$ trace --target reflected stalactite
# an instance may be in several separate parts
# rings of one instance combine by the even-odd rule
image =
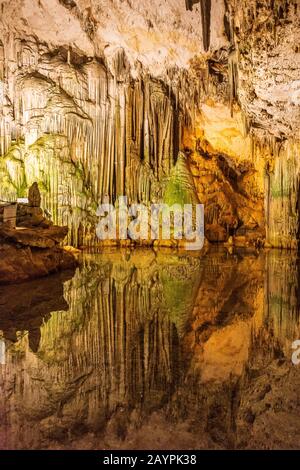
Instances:
[[[1,448],[80,447],[99,448],[105,440],[105,447],[140,446],[140,436],[165,448],[175,439],[177,447],[187,445],[191,448],[214,448],[251,447],[252,440],[259,449],[259,435],[264,432],[263,421],[275,417],[280,381],[283,419],[288,419],[288,400],[294,400],[293,383],[298,384],[299,374],[291,362],[291,343],[300,333],[297,285],[298,263],[287,253],[244,253],[240,250],[229,256],[225,249],[209,252],[203,257],[137,250],[85,255],[73,278],[64,283],[64,297],[69,307],[49,314],[42,324],[28,320],[15,326],[16,336],[12,344],[8,329],[1,323],[5,340],[5,363],[0,369],[0,390],[6,399],[0,407],[3,425],[0,432]],[[56,306],[48,296],[43,308]],[[34,332],[30,347],[28,336],[22,330]],[[35,340],[38,327],[40,332],[39,345]],[[253,402],[258,390],[262,398]],[[159,438],[160,430],[170,430]],[[157,434],[160,444],[152,441]],[[260,410],[260,400],[267,405]],[[152,425],[157,427],[154,437]],[[292,438],[289,445],[294,446]]]
[[[267,284],[265,300],[266,323],[274,337],[275,340],[278,340],[285,354],[289,354],[291,345],[295,338],[300,337],[299,323],[300,317],[298,291],[299,293],[299,264],[298,259],[283,252],[278,256],[276,252],[270,251],[266,257],[266,265],[268,272],[268,276],[265,281]]]
[[[202,0],[200,1],[201,7],[201,16],[202,26],[203,42],[204,50],[208,52],[210,45],[211,23],[211,0]]]
[[[299,265],[297,259],[286,252],[271,251],[266,254],[265,263],[264,314],[260,328],[256,321],[253,329],[247,366],[240,382],[239,398],[240,402],[236,420],[239,431],[238,440],[241,446],[246,448],[271,449],[299,449],[298,435],[299,429],[299,423],[294,418],[298,413],[298,392],[300,384],[299,368],[292,364],[292,344],[300,334],[299,285]]]
[[[140,262],[135,256],[122,258],[117,254],[110,257],[99,257],[97,262],[87,262],[81,271],[77,272],[73,280],[65,283],[65,298],[69,305],[69,312],[53,312],[50,319],[41,326],[41,337],[36,359],[29,353],[28,359],[34,374],[41,385],[38,410],[35,403],[37,390],[27,374],[28,370],[19,374],[15,371],[18,391],[24,388],[28,401],[21,415],[33,407],[45,425],[43,439],[47,439],[48,423],[44,410],[50,408],[52,414],[60,403],[65,403],[61,412],[68,414],[68,408],[80,408],[85,415],[86,425],[97,429],[99,416],[103,416],[108,423],[111,416],[117,415],[120,407],[130,412],[135,409],[142,415],[158,408],[171,397],[180,377],[181,350],[179,337],[182,332],[182,321],[191,309],[191,304],[183,302],[178,308],[176,315],[172,312],[173,299],[168,296],[167,285],[172,282],[179,265],[187,274],[186,279],[178,279],[178,285],[192,283],[192,289],[186,289],[190,297],[197,288],[196,276],[198,263],[194,263],[195,271],[190,274],[186,260],[176,262],[174,266],[165,267],[152,259],[148,268],[149,255],[144,254]],[[28,348],[27,337],[21,339],[21,350]],[[6,383],[10,380],[10,361],[8,357]],[[27,447],[28,442],[25,434],[20,441]],[[27,362],[27,354],[20,356],[21,362]],[[160,282],[163,270],[164,280]]]
[[[176,97],[179,93],[177,83],[181,77],[176,77],[169,85],[144,73],[135,79],[131,77],[129,65],[124,51],[121,47],[105,65],[96,59],[89,60],[85,57],[77,64],[72,64],[72,53],[68,52],[69,62],[61,51],[54,53],[42,53],[40,44],[30,41],[26,44],[10,37],[10,42],[6,45],[4,65],[4,84],[10,83],[10,93],[15,103],[5,102],[8,111],[0,118],[0,171],[2,182],[0,190],[0,199],[13,200],[26,195],[27,188],[36,180],[39,185],[42,197],[42,206],[50,212],[56,224],[70,226],[69,244],[79,245],[79,236],[87,246],[96,243],[94,227],[97,221],[95,213],[98,203],[107,195],[112,202],[120,195],[127,195],[130,201],[148,203],[161,197],[164,182],[176,160],[181,133]],[[8,63],[22,65],[22,73],[12,80],[12,70]],[[3,100],[9,95],[3,90]]]

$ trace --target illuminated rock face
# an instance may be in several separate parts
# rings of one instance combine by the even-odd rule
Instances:
[[[237,96],[243,110],[247,117],[247,124],[255,138],[262,158],[260,167],[265,173],[264,194],[266,239],[271,246],[296,247],[299,239],[299,211],[298,207],[299,193],[299,120],[300,114],[299,101],[300,85],[299,78],[300,56],[297,44],[300,38],[299,5],[298,1],[276,2],[259,2],[254,0],[240,2],[230,1],[226,2],[227,36],[236,52],[231,58],[233,74],[230,78],[233,97]]]
[[[113,200],[120,194],[127,195],[131,202],[148,202],[160,200],[180,150],[186,150],[200,200],[207,206],[208,236],[212,241],[226,241],[232,235],[236,244],[268,243],[273,246],[296,247],[299,229],[298,215],[299,169],[299,83],[300,55],[297,44],[300,35],[298,1],[283,2],[182,0],[104,1],[90,0],[37,2],[14,0],[2,2],[0,25],[0,199],[11,200],[24,195],[32,183],[37,181],[41,190],[42,204],[52,215],[55,223],[70,226],[68,242],[74,245],[95,245],[96,206],[106,194]]]
[[[128,195],[130,201],[148,202],[161,191],[160,182],[168,175],[178,148],[179,122],[173,92],[169,94],[165,85],[146,77],[132,83],[126,69],[126,58],[122,52],[117,54],[115,76],[111,75],[104,67],[95,61],[74,67],[57,56],[46,58],[47,65],[41,63],[29,67],[28,74],[15,89],[21,112],[19,119],[10,123],[10,132],[15,133],[16,143],[11,144],[5,138],[1,168],[2,184],[0,198],[13,198],[25,196],[28,186],[37,181],[41,191],[44,206],[52,215],[55,223],[71,226],[71,244],[94,242],[95,232],[94,228],[97,203],[107,195],[114,199],[119,195]],[[20,143],[22,136],[26,141]]]
[[[185,449],[214,448],[299,448],[299,397],[300,371],[291,361],[291,344],[300,334],[297,288],[299,275],[296,259],[288,253],[272,252],[258,255],[255,249],[247,254],[237,251],[230,257],[224,248],[199,257],[167,252],[135,249],[105,252],[100,255],[85,255],[72,280],[54,277],[26,284],[17,288],[18,300],[9,287],[1,291],[0,326],[5,342],[5,356],[0,369],[1,415],[0,448],[113,448]]]

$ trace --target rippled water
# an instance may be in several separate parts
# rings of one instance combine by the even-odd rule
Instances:
[[[84,254],[78,271],[20,285],[0,288],[0,448],[171,449],[232,448],[300,448],[300,367],[292,363],[292,343],[300,337],[298,282],[298,261],[292,254],[273,251],[268,253],[215,251],[200,255],[145,250],[119,251],[96,254]]]

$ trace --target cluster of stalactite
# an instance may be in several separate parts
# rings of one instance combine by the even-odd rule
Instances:
[[[6,36],[0,46],[0,199],[12,201],[19,197],[26,197],[29,186],[37,180],[42,196],[42,207],[49,211],[55,223],[69,226],[68,243],[77,246],[94,245],[98,242],[95,231],[97,205],[107,196],[113,203],[119,195],[127,195],[129,202],[158,202],[162,198],[179,150],[186,150],[190,156],[191,148],[185,148],[184,133],[196,136],[203,104],[210,100],[231,108],[232,117],[240,111],[245,141],[250,137],[253,149],[252,158],[243,154],[244,148],[239,148],[240,155],[222,154],[216,159],[217,151],[211,148],[199,158],[197,172],[200,202],[207,203],[206,217],[212,231],[220,224],[222,233],[213,234],[212,240],[227,241],[230,235],[244,236],[244,231],[259,227],[260,244],[264,243],[264,227],[267,243],[272,246],[295,248],[299,239],[298,206],[298,137],[297,70],[290,70],[280,47],[280,41],[285,38],[286,28],[296,31],[297,2],[272,1],[268,2],[226,0],[224,21],[228,44],[215,51],[192,58],[189,69],[170,67],[160,79],[151,77],[141,64],[130,65],[123,49],[119,48],[106,59],[81,55],[71,48],[58,48],[54,50],[30,37],[20,39],[12,34]],[[215,162],[223,158],[238,170],[240,157],[247,159],[250,170],[238,174],[238,186],[220,169],[209,171],[209,159],[212,154]],[[186,1],[186,9],[199,8],[202,20],[204,49],[210,48],[211,1]],[[294,100],[290,106],[280,104],[267,93],[267,88],[278,82],[280,96],[284,96],[290,85],[286,78],[291,76]],[[272,64],[264,86],[257,70],[266,63]],[[285,72],[271,54],[274,47],[278,53]],[[207,170],[214,174],[214,184],[207,184]],[[286,44],[287,48],[292,47],[293,61],[299,56],[294,45]],[[225,137],[220,130],[220,141]]]
[[[266,242],[273,247],[297,248],[299,240],[299,112],[297,97],[299,92],[297,83],[298,77],[299,57],[298,50],[293,41],[289,41],[289,35],[299,35],[299,3],[295,1],[274,1],[260,2],[255,0],[239,2],[232,0],[225,0],[225,29],[231,45],[228,60],[228,75],[231,107],[237,101],[245,113],[245,133],[250,132],[254,153],[261,154],[261,163],[260,167],[264,166],[265,177],[264,186]],[[291,90],[288,94],[282,93],[281,90]],[[289,71],[291,62],[295,66]],[[279,95],[282,101],[279,107]]]
[[[175,162],[180,143],[181,129],[180,116],[189,111],[188,104],[184,103],[180,112],[181,86],[185,76],[179,77],[180,73],[173,72],[165,83],[141,72],[139,78],[132,80],[124,51],[120,48],[108,66],[95,59],[81,58],[69,51],[48,52],[44,46],[31,41],[21,41],[11,37],[7,44],[1,48],[1,86],[3,106],[0,128],[1,180],[0,199],[13,200],[26,195],[27,188],[34,181],[38,182],[42,194],[43,206],[51,212],[56,223],[67,224],[71,227],[71,242],[78,244],[78,232],[88,241],[89,224],[93,224],[97,205],[107,195],[112,202],[120,195],[127,195],[130,202],[148,203],[161,197],[163,184]],[[79,222],[85,216],[83,235]]]
[[[124,50],[120,48],[107,63],[95,58],[91,59],[61,48],[53,51],[29,38],[22,40],[10,36],[1,50],[3,112],[1,116],[0,149],[0,199],[14,201],[18,197],[26,197],[29,186],[36,181],[40,188],[43,208],[50,212],[55,223],[69,226],[68,243],[75,245],[94,245],[97,241],[95,233],[96,211],[98,204],[107,196],[112,203],[121,195],[127,195],[129,203],[134,202],[150,203],[161,200],[166,182],[175,163],[182,143],[183,128],[193,128],[199,105],[209,94],[226,93],[226,78],[220,84],[216,75],[209,73],[210,63],[194,60],[191,72],[174,68],[168,70],[163,80],[155,79],[141,69],[133,80]]]

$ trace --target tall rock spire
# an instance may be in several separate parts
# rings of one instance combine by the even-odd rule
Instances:
[[[208,51],[210,44],[211,22],[211,0],[202,0],[200,1],[201,5],[201,12],[202,26],[203,42],[203,46],[205,51]]]
[[[201,4],[201,18],[202,26],[203,46],[205,51],[208,51],[210,46],[210,42],[211,20],[211,0],[186,0],[186,9],[192,11],[193,7],[194,4],[199,3]]]

